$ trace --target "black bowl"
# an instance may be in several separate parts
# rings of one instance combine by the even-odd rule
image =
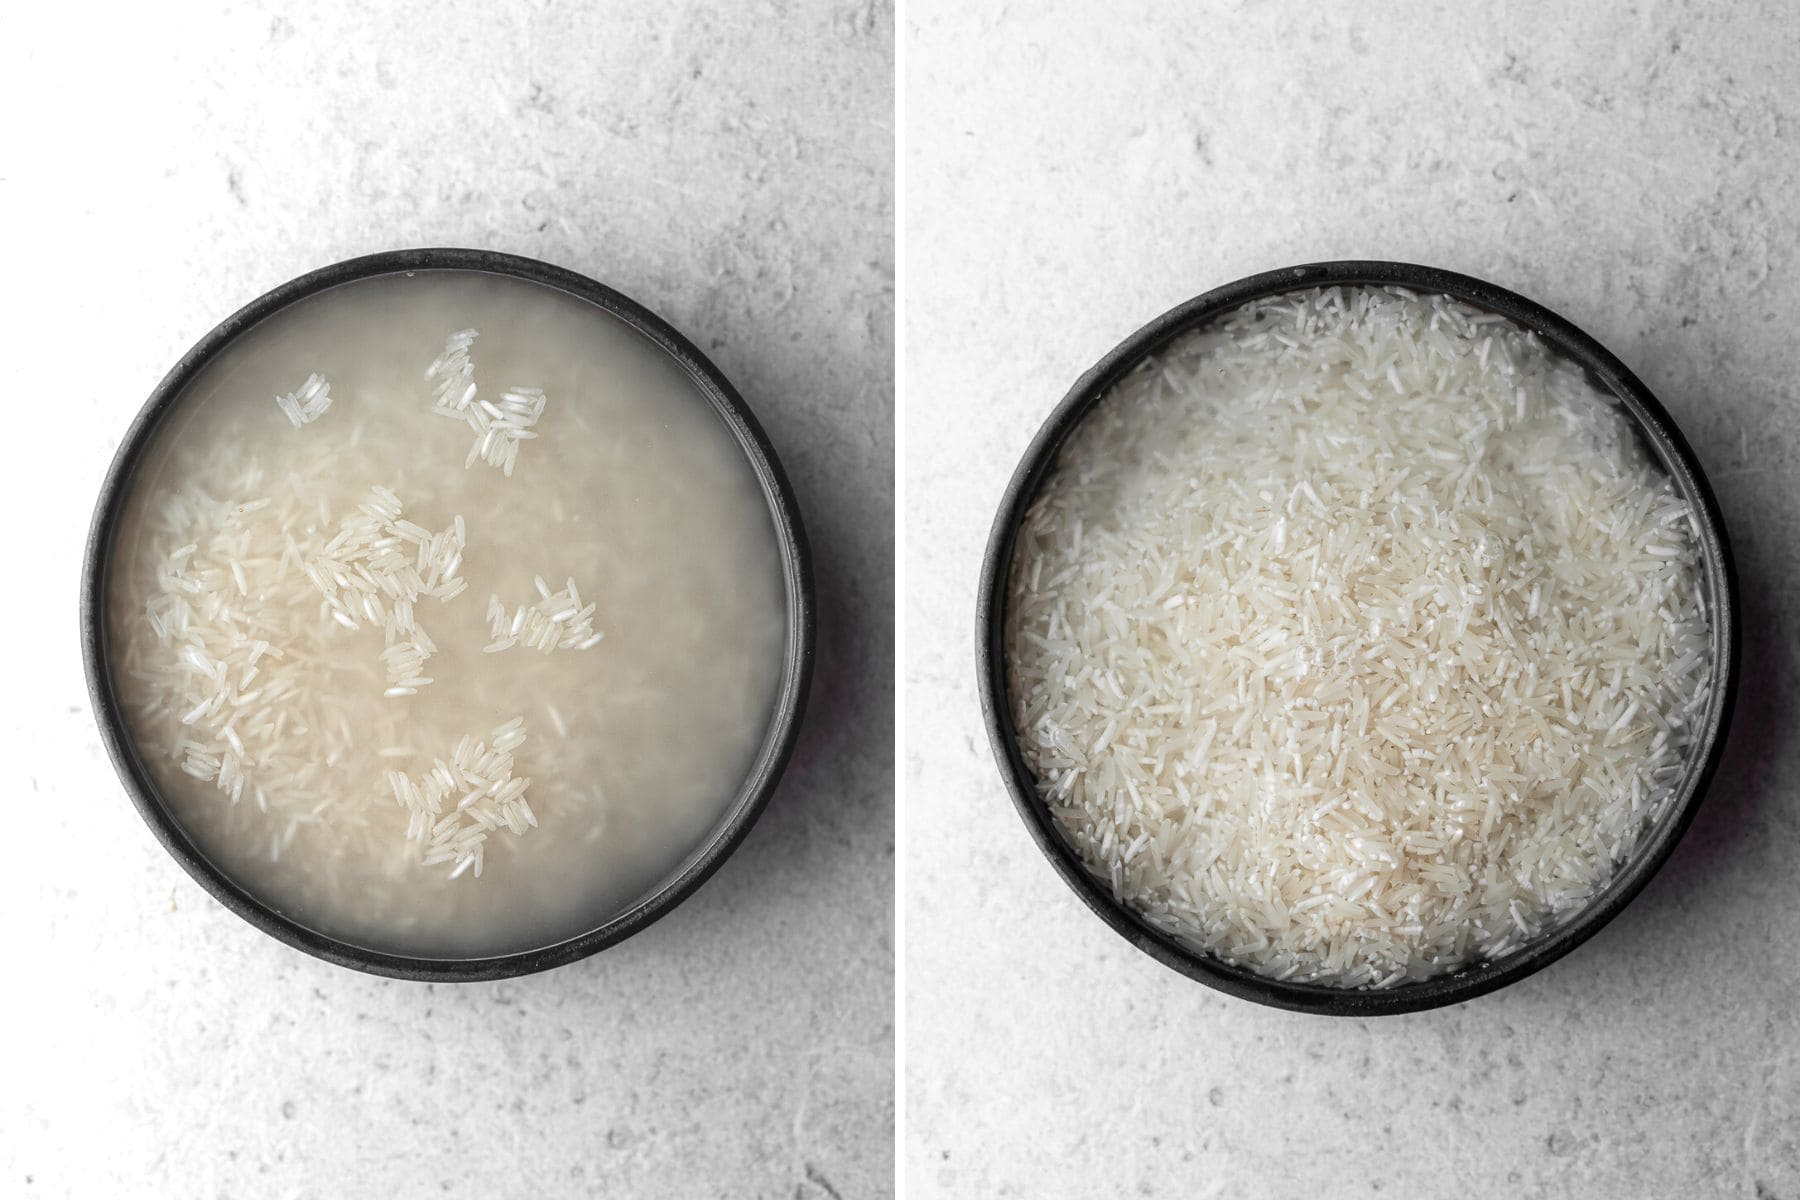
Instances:
[[[463,249],[413,249],[380,253],[327,266],[286,283],[227,318],[188,352],[156,387],[124,438],[102,485],[86,548],[80,618],[87,681],[99,729],[120,777],[146,822],[174,858],[221,903],[266,933],[329,962],[397,978],[434,981],[488,981],[546,970],[586,957],[645,928],[693,893],[743,840],[778,784],[798,734],[810,678],[814,646],[815,607],[810,556],[794,494],[765,434],[735,388],[697,348],[655,313],[602,284],[550,264],[502,253]],[[719,825],[670,878],[626,910],[578,936],[527,951],[477,958],[414,957],[377,951],[326,936],[272,909],[218,869],[171,816],[126,730],[108,666],[105,603],[111,549],[133,469],[194,375],[232,341],[272,314],[325,289],[373,276],[432,270],[475,271],[526,279],[587,301],[635,329],[674,359],[709,400],[753,466],[776,530],[787,598],[786,649],[773,714],[759,751]]]
[[[1012,799],[1034,840],[1066,882],[1099,917],[1139,949],[1185,975],[1240,998],[1292,1010],[1353,1017],[1403,1013],[1458,1003],[1492,991],[1543,968],[1590,937],[1624,908],[1664,863],[1688,827],[1721,755],[1736,688],[1740,638],[1735,573],[1721,514],[1699,464],[1661,404],[1617,358],[1566,319],[1518,295],[1477,279],[1418,265],[1373,261],[1340,261],[1294,267],[1251,276],[1199,296],[1161,315],[1122,342],[1076,382],[1037,434],[1008,485],[990,536],[982,569],[977,612],[977,657],[981,698],[990,741]],[[1093,879],[1053,825],[1019,749],[1007,679],[1004,637],[1006,588],[1018,528],[1067,438],[1096,403],[1141,360],[1179,336],[1249,302],[1281,293],[1337,285],[1396,285],[1419,293],[1442,293],[1507,318],[1537,333],[1551,349],[1585,369],[1594,385],[1618,398],[1655,458],[1701,517],[1702,588],[1712,623],[1714,684],[1687,770],[1667,811],[1642,838],[1632,859],[1578,912],[1503,959],[1471,963],[1453,973],[1385,989],[1356,989],[1274,980],[1193,949],[1155,929]]]

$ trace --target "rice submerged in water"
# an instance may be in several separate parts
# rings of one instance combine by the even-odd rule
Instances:
[[[1696,519],[1611,402],[1531,334],[1488,312],[1392,288],[1314,290],[1256,302],[1176,342],[1132,371],[1073,434],[1023,524],[1013,561],[1007,619],[1010,691],[1023,752],[1055,823],[1092,873],[1158,928],[1210,954],[1275,977],[1354,987],[1388,986],[1512,952],[1603,887],[1669,802],[1705,700],[1711,647],[1699,584]]]
[[[343,285],[275,314],[233,343],[190,384],[133,478],[108,574],[108,655],[132,740],[178,821],[235,881],[305,924],[364,945],[405,953],[499,954],[574,935],[639,899],[705,840],[732,800],[770,719],[785,637],[785,599],[773,526],[744,454],[678,365],[630,328],[576,299],[517,279],[430,270]]]

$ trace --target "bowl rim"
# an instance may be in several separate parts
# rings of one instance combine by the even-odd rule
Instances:
[[[539,260],[492,250],[436,247],[389,250],[332,263],[283,283],[228,316],[195,344],[158,383],[122,438],[101,486],[85,547],[79,619],[84,666],[95,719],[113,766],[143,819],[167,851],[213,898],[264,933],[327,962],[381,976],[430,982],[472,982],[518,977],[575,962],[640,932],[692,895],[741,843],[773,794],[796,744],[809,689],[815,649],[816,604],[811,558],[796,495],[766,434],[736,388],[700,350],[663,318],[622,293],[583,275]],[[516,278],[569,294],[624,322],[674,359],[719,415],[756,474],[780,546],[786,602],[786,641],[779,685],[762,743],[726,811],[710,832],[660,883],[633,904],[579,935],[528,950],[463,958],[411,955],[377,950],[319,932],[276,910],[216,867],[168,812],[134,748],[106,664],[106,587],[112,546],[137,463],[193,377],[239,336],[281,310],[333,287],[381,276],[425,271],[475,272]]]
[[[1740,617],[1735,568],[1721,511],[1697,458],[1661,403],[1619,359],[1571,321],[1525,297],[1480,279],[1429,266],[1380,260],[1340,260],[1306,264],[1254,274],[1193,297],[1158,316],[1119,343],[1076,381],[1037,431],[1005,489],[982,559],[976,610],[976,680],[990,745],[1011,800],[1036,843],[1065,882],[1097,916],[1138,949],[1179,973],[1238,998],[1292,1011],[1341,1016],[1395,1015],[1440,1007],[1476,998],[1535,973],[1574,949],[1615,917],[1662,867],[1691,823],[1723,753],[1739,675]],[[1004,631],[1007,580],[1019,526],[1067,438],[1110,389],[1144,358],[1184,333],[1250,301],[1290,292],[1333,286],[1388,286],[1444,294],[1508,318],[1532,331],[1622,403],[1677,486],[1699,512],[1703,584],[1710,588],[1715,683],[1702,724],[1702,750],[1671,810],[1640,842],[1637,853],[1585,907],[1509,956],[1472,963],[1454,972],[1385,990],[1358,990],[1274,980],[1194,950],[1151,926],[1092,878],[1052,824],[1019,749],[1006,680]]]

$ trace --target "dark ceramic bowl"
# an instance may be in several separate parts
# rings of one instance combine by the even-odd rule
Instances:
[[[143,817],[169,852],[216,899],[259,929],[301,950],[340,965],[398,978],[437,981],[491,980],[542,971],[586,957],[642,930],[692,894],[738,846],[774,792],[798,734],[811,673],[816,615],[809,553],[794,493],[764,432],[736,390],[702,353],[663,319],[625,296],[588,278],[542,262],[494,252],[460,249],[415,249],[381,253],[327,266],[280,286],[229,317],[192,348],[157,386],[126,434],[104,481],[90,530],[83,572],[80,624],[88,686],[100,732],[121,779]],[[786,645],[774,711],[757,756],[714,832],[654,892],[579,936],[522,952],[475,958],[412,957],[376,951],[321,934],[258,900],[212,863],[171,816],[126,729],[108,665],[105,601],[111,549],[134,469],[162,423],[197,372],[235,339],[272,314],[325,289],[378,275],[434,270],[476,271],[528,280],[587,301],[630,326],[668,354],[706,396],[749,460],[767,504],[781,553],[786,597]]]
[[[1009,792],[1032,837],[1068,885],[1101,919],[1143,952],[1189,977],[1238,997],[1289,1010],[1350,1016],[1405,1013],[1467,1001],[1530,975],[1575,948],[1619,913],[1661,868],[1690,823],[1723,749],[1737,681],[1740,621],[1733,564],[1720,511],[1698,461],[1660,403],[1617,358],[1570,322],[1533,302],[1489,283],[1433,268],[1391,262],[1345,261],[1300,266],[1251,276],[1199,296],[1160,316],[1126,339],[1078,380],[1042,426],[1008,485],[990,536],[981,576],[977,616],[977,659],[982,702],[990,741]],[[1703,590],[1712,624],[1713,668],[1711,696],[1684,776],[1670,806],[1615,877],[1579,911],[1503,959],[1473,962],[1453,973],[1379,990],[1277,981],[1195,950],[1153,928],[1090,875],[1053,825],[1020,752],[1007,680],[1004,637],[1006,587],[1018,529],[1067,438],[1096,403],[1141,360],[1180,336],[1246,303],[1282,293],[1332,285],[1397,285],[1422,293],[1443,293],[1532,329],[1552,349],[1585,369],[1594,385],[1619,399],[1649,450],[1699,515]]]

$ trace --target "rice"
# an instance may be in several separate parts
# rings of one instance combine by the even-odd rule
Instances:
[[[542,388],[515,386],[502,390],[497,403],[479,399],[474,375],[474,364],[469,351],[478,333],[466,328],[449,336],[442,354],[427,368],[425,376],[435,387],[434,413],[466,422],[476,434],[463,466],[467,469],[478,460],[500,469],[507,478],[513,476],[520,444],[540,436],[533,430],[548,403]]]
[[[416,619],[413,605],[425,596],[446,604],[462,592],[467,583],[457,573],[462,560],[465,527],[460,514],[448,528],[435,534],[400,517],[404,506],[393,489],[377,484],[368,500],[340,521],[337,533],[320,549],[302,555],[305,575],[324,598],[327,616],[346,628],[358,629],[363,621],[382,629],[387,648],[381,656],[387,667],[390,696],[411,694],[430,679],[421,679],[426,660],[435,652],[435,645]]]
[[[296,430],[316,420],[331,406],[330,383],[322,376],[315,373],[310,375],[298,390],[285,396],[279,395],[275,397],[276,403]]]
[[[477,392],[473,374],[473,363],[469,351],[479,333],[474,329],[462,329],[447,337],[444,352],[427,367],[423,377],[434,386],[434,412],[454,418],[462,418],[469,411]]]
[[[1693,512],[1647,458],[1613,402],[1527,332],[1447,298],[1370,288],[1315,290],[1256,302],[1178,340],[1134,369],[1076,430],[1024,521],[1012,565],[1006,629],[1010,691],[1023,754],[1055,824],[1095,878],[1159,929],[1203,951],[1273,977],[1380,988],[1511,953],[1583,906],[1669,805],[1706,698],[1710,653]]]
[[[183,736],[173,744],[184,773],[215,784],[236,805],[248,779],[261,806],[273,794],[283,812],[321,803],[313,786],[321,750],[328,766],[350,755],[358,740],[340,712],[348,681],[358,673],[357,652],[338,645],[337,630],[381,629],[387,699],[408,699],[435,681],[423,671],[437,645],[415,618],[415,602],[428,597],[447,604],[467,588],[461,569],[467,526],[460,514],[438,533],[403,518],[404,503],[393,488],[378,484],[325,536],[304,488],[280,488],[281,504],[266,496],[246,501],[217,499],[195,486],[179,488],[163,503],[160,540],[173,546],[162,557],[143,614],[154,641],[127,658],[131,674],[146,687],[136,717],[153,726],[178,710]],[[495,732],[509,739],[505,753],[450,779],[480,785],[502,798],[471,812],[471,820],[525,831],[522,783],[512,792],[512,750],[525,741],[520,717]],[[328,385],[315,373],[301,390],[279,403],[296,427],[312,420],[329,404]],[[465,834],[454,855],[453,879],[470,867],[480,877],[482,832]],[[236,493],[255,492],[267,484],[265,467],[252,460],[238,474]],[[270,841],[269,860],[278,861],[292,840],[293,827]],[[271,653],[278,663],[266,671],[258,662]],[[422,866],[437,861],[415,845]],[[435,795],[429,786],[418,794],[429,804]]]
[[[519,837],[536,824],[523,797],[531,781],[513,776],[514,751],[525,743],[524,718],[520,716],[492,730],[493,752],[489,754],[487,744],[462,737],[448,762],[439,757],[418,780],[394,770],[386,776],[396,802],[409,814],[407,837],[423,865],[453,862],[450,878],[456,879],[472,866],[474,878],[481,877],[486,834],[502,827]],[[442,814],[447,800],[461,792],[453,810],[433,824],[429,820]]]
[[[720,827],[765,740],[784,666],[786,597],[777,532],[745,452],[686,370],[635,328],[561,291],[487,273],[431,270],[356,281],[279,311],[235,339],[194,374],[123,485],[117,532],[106,556],[105,659],[129,742],[164,808],[201,854],[257,901],[329,936],[397,954],[468,957],[555,944],[641,902]],[[451,329],[463,332],[438,370],[460,389],[442,389],[445,406],[501,405],[503,381],[527,380],[558,399],[554,417],[531,426],[525,471],[463,470],[470,425],[434,415],[440,387],[420,375]],[[529,610],[554,597],[530,631],[556,630],[555,654],[484,655],[489,596]],[[337,405],[300,435],[270,395],[290,393],[310,372],[368,402]],[[389,772],[399,772],[424,806],[428,776],[446,790],[436,816],[398,802]],[[587,626],[608,636],[586,653],[563,651],[564,627],[592,603]]]
[[[563,589],[553,594],[541,575],[533,579],[540,598],[530,604],[518,606],[509,618],[506,607],[497,595],[491,595],[487,611],[491,640],[483,649],[488,653],[497,653],[522,644],[546,654],[558,649],[588,650],[597,645],[605,636],[591,627],[596,604],[583,605],[574,579],[568,579]]]
[[[323,537],[304,528],[312,508],[296,490],[278,504],[238,505],[189,484],[172,490],[157,512],[155,541],[175,548],[162,552],[143,611],[149,636],[122,641],[122,669],[135,682],[133,718],[141,729],[156,731],[176,719],[183,732],[147,740],[167,746],[187,774],[214,783],[236,805],[248,780],[261,807],[318,817],[329,798],[318,789],[322,766],[351,755],[356,741],[336,713],[342,697],[372,683],[373,660],[346,632],[356,625],[341,597],[348,591],[321,585],[329,568],[342,560],[343,542],[328,553]],[[240,491],[267,485],[264,469],[252,463],[237,475]],[[375,738],[398,738],[399,726],[382,724],[364,732]],[[278,859],[286,844],[276,838],[270,850]]]

